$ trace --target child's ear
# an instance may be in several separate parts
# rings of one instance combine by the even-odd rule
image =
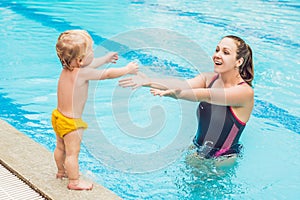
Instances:
[[[77,64],[80,68],[83,64],[83,63],[82,59],[77,59]]]

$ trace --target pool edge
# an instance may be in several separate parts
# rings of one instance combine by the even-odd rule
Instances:
[[[70,199],[75,200],[84,199],[88,200],[101,199],[121,199],[120,197],[108,189],[98,184],[94,183],[94,187],[92,191],[72,191],[67,189],[67,180],[61,180],[55,179],[56,169],[53,154],[48,150],[25,135],[3,120],[0,119],[0,160],[19,175],[23,179],[34,187],[43,194],[53,200]],[[82,178],[87,179],[84,175]]]

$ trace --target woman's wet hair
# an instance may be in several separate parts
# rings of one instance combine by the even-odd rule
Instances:
[[[250,47],[244,40],[239,37],[233,35],[229,35],[224,37],[225,38],[229,38],[233,39],[236,43],[237,47],[237,55],[236,59],[239,60],[237,59],[243,58],[243,62],[239,67],[239,73],[245,82],[252,86],[252,81],[254,77],[254,66],[253,62],[252,51]]]

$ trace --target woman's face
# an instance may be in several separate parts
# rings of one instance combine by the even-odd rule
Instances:
[[[233,70],[241,64],[240,61],[241,60],[236,60],[237,54],[236,55],[237,50],[237,46],[234,40],[230,38],[223,38],[219,43],[216,48],[216,50],[212,58],[213,58],[214,66],[214,71],[217,73],[223,73],[228,71]]]

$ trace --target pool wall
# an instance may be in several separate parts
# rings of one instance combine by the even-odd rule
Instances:
[[[0,161],[13,170],[15,174],[24,181],[29,183],[31,187],[35,188],[47,198],[55,200],[72,199],[72,200],[81,199],[89,200],[102,199],[108,200],[111,199],[122,199],[111,191],[98,184],[94,183],[94,187],[92,191],[72,191],[67,189],[67,179],[61,180],[55,178],[56,168],[52,152],[47,149],[26,136],[22,133],[6,122],[0,119]],[[89,179],[83,176],[82,175],[81,179]]]

